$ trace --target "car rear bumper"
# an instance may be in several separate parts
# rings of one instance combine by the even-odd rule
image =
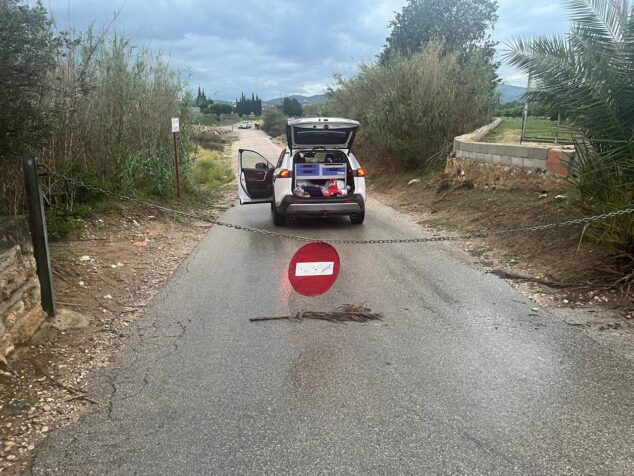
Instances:
[[[350,215],[353,214],[358,214],[364,211],[364,201],[362,195],[353,195],[349,197],[338,199],[310,199],[298,198],[293,196],[285,197],[277,211],[285,215],[306,216]]]

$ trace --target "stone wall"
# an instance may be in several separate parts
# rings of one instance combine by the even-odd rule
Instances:
[[[25,217],[0,217],[0,360],[9,356],[15,351],[16,347],[27,342],[39,328],[47,317],[41,308],[40,297],[40,288],[27,221]]]
[[[497,118],[494,122],[469,134],[454,138],[454,158],[449,160],[445,172],[449,177],[459,180],[471,180],[476,186],[481,185],[511,188],[521,187],[525,185],[533,188],[546,187],[554,183],[563,183],[572,174],[575,152],[571,149],[564,149],[542,145],[528,145],[485,143],[480,141],[500,124],[501,120]]]

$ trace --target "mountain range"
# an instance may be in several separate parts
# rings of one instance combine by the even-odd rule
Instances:
[[[287,96],[292,99],[296,99],[304,106],[306,105],[324,103],[326,100],[326,94],[321,94],[312,96],[297,95],[293,95]],[[283,98],[276,98],[265,101],[263,101],[263,105],[270,106],[276,106],[282,103]]]
[[[515,101],[520,101],[522,96],[525,92],[525,88],[517,86],[505,84],[498,85],[498,91],[500,94],[500,104],[506,104]]]
[[[505,84],[498,85],[498,91],[500,94],[500,99],[501,105],[515,101],[520,101],[522,96],[526,88],[517,86]],[[297,95],[290,95],[289,98],[295,98],[303,105],[318,104],[326,101],[326,94],[320,94],[311,96]],[[263,105],[271,107],[281,104],[283,98],[276,98],[264,101],[263,100]]]

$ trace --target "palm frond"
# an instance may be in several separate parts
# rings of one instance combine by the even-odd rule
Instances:
[[[617,8],[614,0],[562,0],[562,4],[570,13],[572,22],[583,27],[586,32],[594,38],[598,46],[606,46],[608,50],[623,42],[624,34],[624,18],[621,8]]]

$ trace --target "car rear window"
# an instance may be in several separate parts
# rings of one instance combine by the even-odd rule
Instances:
[[[320,146],[337,145],[346,144],[354,130],[354,128],[347,128],[326,130],[320,129],[308,129],[294,128],[294,142],[298,145],[315,145]]]

